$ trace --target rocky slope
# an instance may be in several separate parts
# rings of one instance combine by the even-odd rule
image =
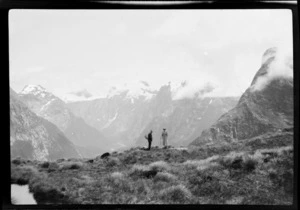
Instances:
[[[83,119],[74,115],[67,107],[64,101],[49,92],[44,88],[38,85],[27,85],[19,94],[20,99],[35,113],[39,116],[44,118],[53,123],[64,133],[69,140],[73,142],[84,155],[88,155],[90,150],[91,154],[89,155],[96,155],[109,149],[109,142],[105,142],[105,137],[96,129],[92,127],[85,123]]]
[[[141,134],[137,139],[137,145],[144,145],[147,143],[144,137],[151,129],[154,131],[153,136],[153,145],[161,145],[160,136],[163,128],[166,128],[168,132],[168,140],[169,144],[176,146],[182,146],[187,145],[198,136],[201,134],[202,130],[206,129],[222,115],[236,105],[237,101],[237,98],[233,97],[215,98],[208,97],[204,98],[184,99],[183,100],[173,101],[167,109],[160,115],[155,116],[151,121],[141,133]]]
[[[66,136],[52,123],[38,116],[34,113],[24,104],[19,100],[17,94],[10,88],[10,136],[11,154],[11,158],[17,157],[19,156],[24,158],[40,160],[55,160],[61,158],[69,158],[71,157],[76,158],[80,157],[80,156],[76,149],[74,144],[68,140]]]
[[[293,66],[291,57],[280,57],[280,55],[277,48],[271,48],[263,54],[263,62],[261,67],[256,74],[250,86],[241,97],[236,107],[231,110],[222,116],[208,129],[202,132],[202,134],[192,142],[192,145],[200,145],[210,142],[223,141],[232,142],[247,139],[269,132],[273,132],[283,130],[289,130],[293,128],[293,77],[289,74],[292,72]],[[283,74],[279,72],[286,72]]]

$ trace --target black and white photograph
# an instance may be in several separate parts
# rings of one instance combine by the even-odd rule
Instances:
[[[9,13],[10,161],[11,204],[17,205],[62,204],[141,204],[258,205],[294,205],[294,145],[293,12],[288,9],[167,9],[78,10],[50,9],[11,9]]]

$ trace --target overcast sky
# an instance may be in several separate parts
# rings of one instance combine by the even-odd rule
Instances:
[[[110,88],[114,86],[119,87],[126,85],[135,89],[142,81],[146,81],[153,90],[166,83],[177,84],[186,80],[192,89],[209,85],[214,87],[213,96],[234,96],[241,95],[250,84],[261,63],[262,55],[266,49],[275,46],[292,47],[292,13],[288,10],[92,10],[88,11],[80,10],[11,10],[9,16],[10,76],[10,86],[19,93],[26,84],[39,84],[59,96],[69,92],[85,89],[97,96],[106,96]]]

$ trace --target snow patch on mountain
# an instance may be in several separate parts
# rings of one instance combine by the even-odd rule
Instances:
[[[52,103],[55,99],[54,98],[52,99],[46,103],[46,104],[41,107],[41,111],[43,111],[46,107],[50,105],[50,103]]]
[[[118,112],[116,112],[114,117],[108,120],[108,122],[101,128],[103,129],[109,127],[113,122],[114,121],[115,121],[118,115]]]

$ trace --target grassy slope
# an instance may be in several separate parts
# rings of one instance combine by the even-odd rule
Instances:
[[[293,186],[293,132],[285,133],[269,134],[235,144],[213,145],[191,148],[184,150],[154,148],[150,151],[145,151],[138,148],[133,148],[121,153],[112,153],[110,157],[104,160],[98,157],[94,159],[61,159],[54,162],[42,162],[17,159],[13,160],[11,166],[11,183],[25,184],[29,183],[29,187],[38,203],[113,204],[185,204],[189,203],[198,204],[279,204],[283,205],[292,204]]]

